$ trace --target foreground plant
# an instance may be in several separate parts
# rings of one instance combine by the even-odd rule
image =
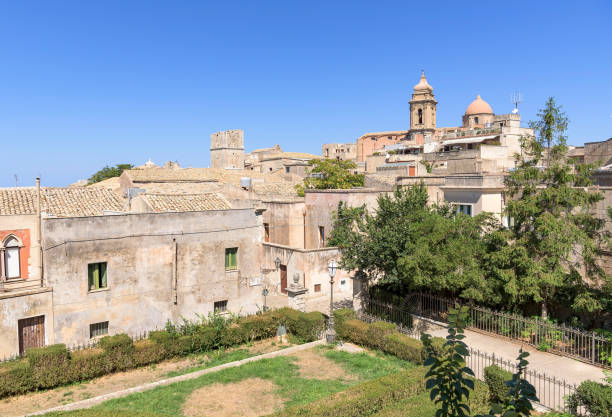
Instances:
[[[442,352],[435,355],[430,334],[422,334],[422,339],[429,357],[424,362],[424,366],[431,366],[425,377],[426,381],[426,387],[430,392],[430,399],[441,406],[436,413],[436,417],[466,417],[470,415],[470,410],[467,403],[469,399],[470,391],[474,389],[473,371],[465,365],[465,358],[469,356],[467,345],[462,341],[465,337],[464,330],[467,324],[468,312],[467,306],[461,307],[457,306],[449,310],[448,323],[449,321],[448,334]]]

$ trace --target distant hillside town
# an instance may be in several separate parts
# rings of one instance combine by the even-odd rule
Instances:
[[[329,312],[330,283],[327,263],[340,258],[340,250],[327,244],[338,203],[375,209],[379,195],[422,182],[427,186],[430,203],[450,203],[456,211],[473,216],[485,211],[495,214],[504,225],[510,221],[505,216],[504,178],[515,166],[515,155],[521,152],[521,137],[535,133],[522,125],[518,109],[498,115],[479,94],[467,107],[459,127],[438,127],[435,94],[424,73],[412,91],[408,130],[365,133],[351,143],[330,143],[322,145],[322,155],[285,151],[277,145],[245,153],[245,133],[239,129],[213,133],[210,138],[210,168],[183,168],[175,161],[159,166],[150,160],[113,178],[89,185],[82,181],[65,188],[44,187],[38,180],[33,187],[0,188],[0,335],[0,357],[23,353],[27,348],[59,343],[76,346],[108,334],[125,333],[135,335],[163,326],[167,322],[215,311],[248,314],[267,308],[288,306],[299,310]],[[364,173],[366,186],[349,189],[306,189],[302,197],[296,190],[310,174],[311,161],[328,159],[354,161],[356,173]],[[580,162],[600,163],[592,185],[605,195],[595,210],[600,218],[606,218],[606,208],[612,204],[612,138],[571,148],[569,156]],[[364,284],[354,271],[338,271],[333,286],[336,305],[358,304]],[[608,251],[600,261],[609,272],[612,267]]]

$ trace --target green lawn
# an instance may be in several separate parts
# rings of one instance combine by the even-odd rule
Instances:
[[[366,353],[353,354],[335,350],[322,346],[314,351],[341,365],[352,377],[331,380],[303,378],[299,376],[296,358],[288,356],[256,361],[234,368],[229,368],[191,380],[156,388],[152,390],[108,401],[87,412],[103,411],[114,412],[122,410],[131,412],[156,413],[171,416],[182,416],[181,409],[186,399],[193,391],[210,384],[238,382],[248,378],[260,378],[269,380],[278,386],[277,394],[286,399],[284,407],[312,402],[361,382],[413,367],[410,363],[400,360],[395,357],[381,354],[373,355]],[[179,372],[184,373],[244,358],[246,353],[239,350],[231,352],[201,366]],[[64,414],[50,414],[47,416],[75,415],[68,413]]]

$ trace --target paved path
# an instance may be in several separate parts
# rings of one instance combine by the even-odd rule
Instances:
[[[528,345],[508,339],[496,337],[474,331],[466,330],[465,333],[466,337],[464,340],[469,347],[491,354],[494,354],[507,360],[515,362],[519,349],[523,346],[523,350],[527,351],[531,354],[527,359],[529,362],[529,368],[545,374],[548,376],[561,378],[569,382],[578,384],[583,381],[588,379],[600,382],[604,376],[603,369],[570,358],[540,351]],[[433,336],[447,337],[447,329],[426,331]]]
[[[219,371],[228,368],[240,366],[244,364],[266,358],[271,358],[281,356],[287,356],[299,351],[309,349],[317,345],[325,344],[324,340],[317,341],[295,346],[280,350],[224,364],[214,367],[174,377],[153,382],[115,392],[60,406],[30,414],[28,416],[42,415],[51,412],[64,411],[68,411],[92,407],[108,400],[123,397],[135,393],[146,391],[161,386],[172,384],[178,382],[194,379],[206,374]]]

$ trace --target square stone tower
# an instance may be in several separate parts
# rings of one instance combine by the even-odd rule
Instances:
[[[211,134],[211,145],[210,149],[211,165],[212,168],[234,169],[244,169],[245,154],[244,149],[244,134],[243,130],[228,130]]]

